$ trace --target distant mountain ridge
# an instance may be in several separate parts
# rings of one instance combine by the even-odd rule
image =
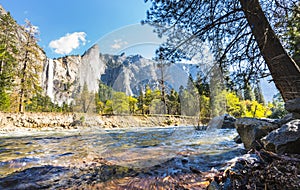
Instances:
[[[166,86],[168,90],[174,89],[178,91],[180,86],[186,86],[190,72],[194,78],[199,69],[195,64],[184,64],[180,63],[167,65],[162,69],[152,60],[144,58],[140,55],[132,55],[126,56],[125,54],[119,55],[102,54],[99,49],[98,45],[94,45],[81,56],[66,56],[62,58],[54,59],[48,59],[44,66],[43,79],[43,87],[48,96],[51,97],[52,101],[59,103],[65,102],[70,103],[80,91],[85,83],[89,91],[93,92],[97,92],[100,81],[115,90],[124,92],[128,95],[138,95],[148,84],[152,89],[160,87],[160,82],[163,74]]]

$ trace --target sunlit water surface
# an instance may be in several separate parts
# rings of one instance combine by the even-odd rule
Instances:
[[[197,164],[207,168],[214,166],[214,163],[221,163],[236,156],[235,150],[241,149],[232,139],[237,135],[236,130],[228,129],[222,129],[207,131],[197,131],[192,127],[158,127],[156,128],[140,128],[118,129],[103,129],[95,128],[76,130],[42,131],[30,131],[19,133],[8,133],[0,135],[0,177],[4,177],[13,172],[36,166],[50,165],[67,167],[71,164],[75,165],[86,158],[101,157],[117,165],[140,168],[145,167],[149,167],[163,163],[175,157],[192,157],[194,156],[198,158]]]

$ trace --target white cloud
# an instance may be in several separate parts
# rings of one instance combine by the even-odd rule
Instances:
[[[129,43],[126,41],[121,40],[123,39],[116,39],[118,40],[114,40],[114,44],[111,45],[111,48],[116,49],[116,50],[122,48],[123,45],[127,45]]]
[[[68,54],[81,45],[85,45],[86,41],[86,33],[84,32],[75,32],[71,34],[69,33],[68,33],[64,36],[56,40],[54,40],[49,43],[49,47],[55,50],[53,51],[58,54]]]

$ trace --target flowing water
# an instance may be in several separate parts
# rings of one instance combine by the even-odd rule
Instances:
[[[18,173],[24,171],[31,171],[32,168],[47,167],[51,167],[62,168],[53,173],[59,173],[60,179],[57,179],[57,175],[47,176],[48,183],[53,183],[48,178],[56,177],[56,181],[62,179],[66,173],[70,172],[75,168],[83,168],[84,165],[96,158],[100,158],[114,165],[126,168],[137,168],[147,170],[154,170],[153,167],[160,168],[154,175],[165,175],[174,174],[177,172],[185,172],[190,168],[195,168],[201,171],[205,171],[224,166],[225,162],[241,154],[241,147],[232,140],[237,134],[235,130],[231,129],[222,129],[207,131],[197,131],[192,127],[168,127],[158,128],[139,128],[117,129],[103,129],[95,128],[76,130],[42,131],[30,131],[19,133],[8,133],[0,135],[0,186],[10,187],[7,180],[14,182],[16,178],[23,178]],[[76,170],[79,177],[80,172]],[[25,179],[30,181],[30,177]],[[40,173],[32,175],[40,175]]]

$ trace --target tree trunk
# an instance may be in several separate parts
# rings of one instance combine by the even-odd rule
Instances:
[[[21,88],[19,94],[19,112],[23,112],[25,111],[24,106],[24,98],[25,84],[27,68],[28,56],[28,50],[26,50],[25,55],[23,66],[21,73],[21,81],[20,86]],[[28,47],[29,43],[29,41],[27,44]]]
[[[284,101],[290,100],[300,96],[300,70],[298,66],[295,62],[287,53],[283,47],[280,41],[271,27],[260,5],[259,0],[239,0],[241,4],[244,13],[247,19],[248,23],[257,42],[261,53],[269,69],[275,84],[278,89],[283,97]]]

